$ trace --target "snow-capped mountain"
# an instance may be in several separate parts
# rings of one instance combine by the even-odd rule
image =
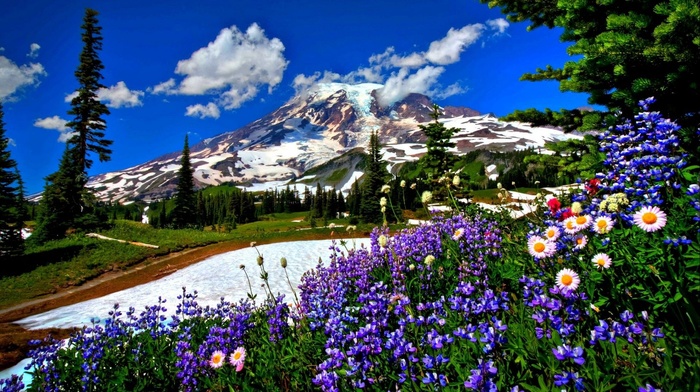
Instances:
[[[377,131],[384,149],[384,158],[392,165],[417,159],[426,152],[424,135],[418,125],[430,123],[433,104],[427,96],[412,94],[388,108],[380,108],[373,92],[383,86],[378,84],[355,84],[328,83],[319,85],[302,95],[296,96],[275,111],[241,128],[205,140],[190,147],[190,157],[197,186],[214,185],[233,181],[260,189],[302,179],[311,180],[309,176],[304,177],[305,172],[357,148],[367,148],[371,131]],[[514,122],[502,122],[490,115],[482,115],[468,108],[446,107],[440,121],[459,130],[453,137],[456,147],[453,152],[461,153],[480,148],[501,151],[543,146],[545,142],[577,137],[552,128],[532,127],[527,124]],[[92,177],[88,184],[102,200],[123,201],[131,199],[151,200],[168,196],[175,190],[181,152],[174,152],[133,167]],[[347,189],[359,175],[350,168],[342,187]]]

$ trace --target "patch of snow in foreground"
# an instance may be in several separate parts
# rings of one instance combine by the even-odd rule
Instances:
[[[246,298],[249,289],[244,272],[238,267],[244,264],[250,278],[254,294],[257,294],[256,303],[260,304],[265,299],[265,292],[261,286],[260,270],[256,262],[258,254],[255,248],[250,247],[214,256],[175,272],[158,280],[91,300],[59,308],[19,320],[16,323],[28,329],[81,327],[89,324],[92,318],[106,318],[115,303],[120,303],[120,308],[125,314],[130,306],[135,307],[138,315],[145,307],[156,304],[159,296],[167,300],[165,306],[168,310],[169,315],[174,314],[178,302],[176,297],[182,293],[182,288],[186,287],[188,292],[198,291],[198,303],[203,306],[216,306],[222,297],[231,302]],[[320,256],[326,266],[330,255],[331,240],[318,240],[314,241],[300,241],[261,245],[257,247],[264,258],[264,266],[269,275],[269,284],[275,294],[280,293],[285,294],[285,300],[290,303],[295,300],[280,264],[280,257],[286,257],[288,262],[287,273],[298,294],[298,287],[303,272],[316,267]],[[361,245],[370,246],[368,237],[347,241],[348,248],[353,248],[353,241],[358,249]]]
[[[21,361],[15,365],[9,368],[0,371],[0,379],[6,379],[10,378],[14,374],[15,374],[21,377],[24,384],[28,386],[32,379],[31,374],[25,373],[25,367],[31,362],[31,358],[26,358]]]

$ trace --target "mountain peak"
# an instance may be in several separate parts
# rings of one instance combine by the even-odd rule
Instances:
[[[319,83],[271,113],[234,131],[226,132],[191,146],[190,155],[196,184],[200,187],[232,182],[259,189],[286,184],[291,180],[302,178],[306,171],[330,161],[346,152],[367,147],[371,132],[377,132],[383,145],[384,156],[391,166],[419,159],[425,152],[425,136],[418,126],[431,122],[433,102],[422,94],[411,94],[387,108],[380,108],[376,98],[377,90],[384,87],[380,84]],[[453,138],[457,145],[454,153],[464,153],[478,148],[502,151],[542,146],[548,141],[574,137],[555,129],[531,127],[525,124],[500,122],[495,117],[479,115],[476,111],[467,108],[445,107],[440,122],[458,129]],[[99,175],[91,178],[89,185],[101,200],[123,201],[130,199],[152,200],[170,196],[174,193],[180,153],[174,152],[126,170]],[[350,181],[356,178],[356,167],[347,168],[347,184],[333,184],[343,189],[350,186]],[[311,185],[315,185],[314,178],[305,178]]]

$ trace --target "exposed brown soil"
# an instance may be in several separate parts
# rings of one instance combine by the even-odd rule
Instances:
[[[44,296],[16,306],[0,310],[0,369],[8,368],[27,356],[29,348],[28,341],[34,339],[42,339],[49,334],[58,339],[67,338],[74,330],[57,329],[27,330],[13,322],[23,318],[57,308],[96,298],[155,280],[212,256],[250,246],[250,241],[229,241],[181,251],[158,257],[150,258],[126,270],[108,272],[79,286],[65,288],[56,293]],[[311,231],[302,234],[299,240],[329,239],[327,233]],[[258,246],[275,241],[255,240]]]

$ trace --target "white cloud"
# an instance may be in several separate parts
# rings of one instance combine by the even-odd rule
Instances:
[[[468,89],[462,86],[458,83],[454,83],[446,87],[434,92],[434,98],[443,99],[456,95],[467,93]]]
[[[316,72],[309,76],[302,74],[298,74],[294,79],[292,85],[295,89],[298,94],[303,94],[303,92],[308,90],[309,88],[318,83],[326,83],[339,81],[342,79],[342,75],[332,72],[328,71],[324,71],[324,73]]]
[[[178,93],[175,88],[176,82],[174,78],[171,78],[166,81],[159,84],[151,88],[151,87],[147,88],[147,92],[154,94],[165,94],[170,95]]]
[[[423,53],[414,52],[404,56],[400,56],[395,53],[395,47],[388,47],[383,54],[374,54],[369,59],[370,64],[378,66],[382,68],[418,68],[422,66],[427,62]]]
[[[469,46],[475,42],[481,35],[484,29],[484,25],[480,24],[471,24],[464,27],[458,30],[451,28],[445,37],[440,40],[431,42],[428,50],[425,55],[427,60],[434,64],[441,65],[447,65],[459,62],[461,53]]]
[[[41,48],[39,44],[35,43],[32,43],[30,46],[30,52],[26,55],[31,58],[35,58],[38,57],[38,52],[40,48]]]
[[[57,141],[61,142],[65,142],[71,138],[74,134],[71,128],[67,127],[66,125],[68,121],[63,119],[56,115],[55,116],[43,118],[35,120],[34,125],[36,127],[53,130],[56,130],[60,133]]]
[[[497,30],[497,34],[504,34],[506,29],[508,28],[510,24],[508,23],[506,19],[502,18],[498,18],[498,19],[487,20],[486,23],[489,28],[493,30]]]
[[[130,90],[123,81],[119,81],[116,85],[105,88],[100,88],[97,92],[97,99],[104,103],[109,107],[115,108],[128,107],[142,106],[143,104],[141,100],[145,93],[139,90]],[[77,90],[65,97],[64,101],[70,103],[78,94]]]
[[[35,85],[39,84],[39,77],[47,75],[42,65],[38,63],[30,63],[19,66],[6,57],[0,55],[0,101],[12,99],[13,94],[23,87]]]
[[[428,65],[420,69],[414,73],[410,73],[407,68],[401,68],[398,73],[392,74],[386,81],[383,87],[377,90],[377,98],[380,106],[386,107],[406,97],[411,93],[417,93],[431,95],[431,89],[436,83],[438,78],[444,71],[445,67],[436,67]]]
[[[210,102],[205,106],[201,104],[190,105],[186,109],[185,116],[198,117],[202,119],[209,117],[216,119],[220,118],[220,110],[216,104]]]
[[[503,34],[509,25],[504,19],[487,20],[486,25],[478,23],[465,26],[459,29],[450,28],[445,37],[431,42],[427,50],[422,52],[418,51],[406,54],[397,54],[394,47],[388,47],[383,53],[370,55],[368,67],[361,67],[345,75],[340,75],[327,71],[323,73],[317,72],[310,76],[300,74],[295,77],[293,84],[298,93],[302,93],[317,83],[336,81],[351,83],[369,82],[376,83],[383,83],[384,87],[378,90],[379,105],[388,106],[406,97],[411,93],[421,93],[437,98],[444,98],[466,92],[466,88],[457,83],[442,88],[438,82],[438,78],[445,70],[444,66],[459,62],[462,52],[481,38],[486,29],[497,30],[496,35]]]
[[[288,62],[283,54],[285,47],[279,39],[266,37],[263,29],[254,22],[244,33],[235,26],[222,29],[214,41],[196,51],[187,59],[178,61],[175,73],[184,77],[176,87],[174,80],[162,83],[152,88],[153,93],[174,93],[186,95],[200,95],[213,94],[218,95],[218,104],[228,110],[238,108],[245,102],[251,100],[257,96],[264,85],[270,93],[281,81]],[[204,107],[195,105],[193,107]]]
[[[115,108],[141,106],[143,105],[141,99],[144,95],[144,91],[134,90],[130,90],[123,81],[119,81],[116,85],[98,90],[97,96],[101,101],[105,102],[107,106]]]

